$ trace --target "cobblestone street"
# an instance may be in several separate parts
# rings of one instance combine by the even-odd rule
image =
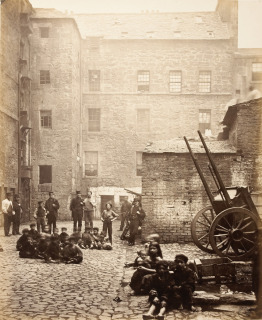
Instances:
[[[3,237],[3,228],[0,229],[0,242],[4,251],[0,253],[1,284],[0,305],[0,320],[25,319],[90,319],[98,320],[121,319],[142,319],[142,315],[148,308],[146,296],[132,296],[128,283],[133,272],[132,268],[124,268],[124,262],[133,262],[137,250],[143,245],[137,245],[129,248],[126,243],[120,240],[119,221],[113,224],[113,251],[83,250],[84,259],[81,265],[47,264],[42,261],[19,258],[15,246],[18,236]],[[195,313],[175,310],[167,313],[166,319],[207,319],[248,319],[248,311],[251,306],[233,306],[226,311],[222,308],[222,311],[199,311]],[[192,259],[196,257],[205,257],[202,252],[193,245],[166,244],[161,246],[165,259],[173,259],[176,253],[182,252]],[[66,226],[69,232],[72,231],[72,222],[58,222],[58,227]],[[95,221],[95,226],[102,227],[101,221]],[[120,303],[113,300],[117,297],[121,298]]]

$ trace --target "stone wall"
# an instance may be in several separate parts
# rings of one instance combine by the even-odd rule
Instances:
[[[226,102],[230,99],[232,92],[232,51],[231,42],[226,40],[213,40],[211,45],[210,41],[188,41],[143,39],[145,40],[97,40],[95,48],[92,39],[87,38],[83,43],[82,55],[83,83],[83,172],[84,176],[84,151],[98,151],[98,176],[93,177],[83,177],[82,184],[83,191],[90,187],[95,188],[99,186],[129,188],[141,188],[141,177],[136,176],[136,152],[142,152],[149,141],[185,136],[195,136],[199,127],[199,109],[211,109],[211,129],[213,134],[217,134],[220,129],[218,121],[222,119]],[[88,131],[88,108],[101,108],[101,129],[98,133]],[[182,93],[169,93],[169,70],[182,70]],[[198,93],[198,74],[200,70],[211,70],[211,93]],[[137,70],[150,70],[150,87],[149,92],[137,93]],[[150,115],[150,130],[146,132],[143,128],[137,128],[137,110],[144,108],[149,109]],[[89,92],[89,85],[88,70],[100,70],[100,92]]]
[[[77,143],[81,144],[79,127],[80,125],[80,66],[79,62],[80,46],[80,36],[72,19],[32,19],[34,32],[32,38],[32,98],[33,114],[32,121],[33,125],[32,134],[32,154],[33,176],[33,205],[35,206],[38,199],[48,199],[48,190],[52,189],[60,203],[60,219],[65,219],[70,217],[69,205],[71,198],[71,194],[76,192],[76,186],[80,184],[77,182],[79,165],[77,161]],[[45,189],[39,185],[39,165],[52,165],[52,184]],[[40,110],[51,110],[52,114],[52,128],[45,128],[41,127],[40,118]],[[40,70],[50,70],[50,84],[40,84]],[[40,27],[49,27],[49,38],[40,38]]]

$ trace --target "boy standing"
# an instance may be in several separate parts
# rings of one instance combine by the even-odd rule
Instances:
[[[21,233],[19,231],[21,215],[22,215],[22,209],[20,201],[20,198],[18,194],[15,194],[14,197],[13,205],[13,209],[15,213],[15,215],[13,217],[13,229],[12,231],[13,235],[21,235]]]
[[[83,212],[84,203],[82,198],[81,197],[81,193],[80,191],[76,191],[76,197],[71,200],[70,207],[71,212],[72,210],[73,226],[73,231],[75,232],[78,230],[82,231],[81,230],[82,226]],[[78,228],[77,226],[78,224]]]
[[[40,232],[40,228],[41,226],[41,231],[44,232],[45,223],[46,211],[44,207],[44,205],[43,201],[38,201],[38,208],[35,210],[34,215],[35,220],[36,218],[37,226],[37,230],[39,234]]]
[[[95,206],[91,201],[92,192],[90,191],[88,191],[87,198],[84,199],[84,205],[85,203],[84,209],[84,213],[85,227],[90,226],[92,230],[93,228],[94,210]]]

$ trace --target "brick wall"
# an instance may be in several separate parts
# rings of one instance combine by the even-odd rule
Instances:
[[[80,143],[80,83],[79,79],[80,75],[80,65],[79,61],[80,45],[80,38],[75,25],[72,19],[33,19],[32,52],[32,102],[33,110],[32,123],[33,127],[32,132],[32,154],[33,176],[33,193],[32,198],[34,207],[38,199],[48,199],[48,191],[43,192],[39,192],[39,165],[52,165],[52,190],[60,203],[60,212],[59,219],[70,218],[69,204],[71,199],[71,193],[75,194],[76,188],[79,183],[75,180],[79,179],[78,175],[79,165],[77,161],[77,143]],[[51,110],[52,114],[52,128],[42,128],[40,122],[40,110]],[[40,84],[40,70],[50,70],[50,84]],[[49,27],[49,38],[43,38],[40,37],[40,27]]]
[[[144,153],[143,156],[142,203],[147,215],[144,223],[143,232],[145,236],[150,233],[159,233],[163,242],[188,242],[192,241],[191,234],[191,222],[194,216],[203,208],[211,204],[210,203],[198,174],[191,158],[189,154],[161,153]],[[234,170],[239,171],[239,164],[234,161],[236,155],[232,154],[213,154],[213,158],[217,166],[223,180],[226,186],[234,185]],[[197,154],[198,161],[203,171],[209,185],[212,191],[218,190],[217,189],[207,167],[208,161],[205,154]]]

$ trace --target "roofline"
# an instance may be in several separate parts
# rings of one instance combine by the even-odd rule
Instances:
[[[216,13],[215,9],[214,11],[183,11],[161,12],[128,12],[110,13],[75,13],[69,14],[74,16],[76,15],[80,16],[81,15],[85,16],[89,15],[93,16],[94,15],[152,15],[157,14],[155,15],[162,14],[184,14],[201,14]],[[41,8],[36,8],[39,9]]]
[[[30,17],[30,20],[68,20],[73,22],[76,28],[81,39],[83,39],[79,29],[77,23],[75,19],[71,17]]]

